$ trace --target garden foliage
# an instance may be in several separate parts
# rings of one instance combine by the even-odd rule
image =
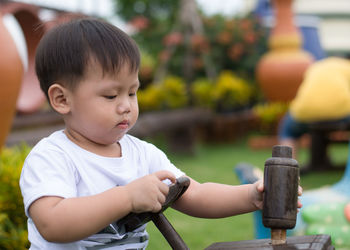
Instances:
[[[224,70],[231,70],[243,77],[252,81],[255,77],[255,67],[260,58],[267,49],[267,36],[266,31],[255,16],[251,15],[243,17],[227,18],[219,15],[211,17],[201,16],[204,30],[203,34],[193,33],[188,41],[181,30],[168,28],[160,38],[157,33],[158,39],[156,42],[151,39],[144,38],[150,36],[155,32],[156,27],[152,27],[150,24],[146,26],[133,36],[140,46],[142,51],[153,58],[153,71],[162,64],[167,64],[168,73],[180,77],[184,77],[184,62],[187,53],[191,53],[192,61],[192,70],[193,80],[200,77],[208,77],[206,67],[210,67],[212,72],[218,74]],[[148,77],[143,75],[144,70],[142,68],[145,67],[150,70],[149,64],[141,64],[141,80]],[[154,49],[155,44],[157,45]]]
[[[138,95],[139,104],[141,111],[147,111],[181,108],[190,105],[190,100],[192,100],[192,105],[199,107],[209,108],[217,110],[219,112],[231,111],[243,108],[250,104],[254,97],[255,89],[248,81],[238,76],[232,71],[227,70],[221,72],[216,79],[212,81],[207,78],[199,78],[189,85],[192,86],[188,89],[185,82],[180,77],[172,76],[166,77],[162,82],[155,84],[151,84],[146,88],[139,90]]]
[[[0,155],[0,249],[14,249],[19,250],[28,248],[29,244],[27,238],[27,219],[24,213],[23,201],[19,186],[19,180],[23,163],[30,149],[28,146],[23,145],[11,148],[3,148]]]
[[[254,106],[253,111],[254,114],[257,118],[259,122],[259,130],[267,133],[271,133],[275,134],[277,129],[276,125],[277,126],[284,115],[288,110],[289,108],[289,103],[279,102],[269,102],[265,103],[260,103]]]
[[[183,89],[187,90],[188,102],[182,100],[172,107],[178,107],[184,105],[197,105],[211,107],[217,109],[235,109],[239,106],[250,105],[252,100],[259,98],[255,78],[255,68],[260,58],[267,51],[267,31],[257,17],[252,14],[244,16],[225,17],[220,15],[206,16],[198,8],[198,12],[203,30],[192,30],[188,37],[188,28],[180,19],[182,1],[150,0],[116,0],[117,13],[134,28],[133,37],[141,48],[142,58],[140,71],[141,91],[152,85],[163,85],[155,80],[153,76],[157,76],[157,69],[166,67],[166,75],[178,77],[178,86],[184,82],[187,86]],[[145,110],[171,108],[170,103],[165,103],[163,97],[169,95],[160,93],[161,86],[153,86],[140,95],[140,107],[145,101]],[[228,70],[237,78],[233,81],[225,79],[221,83],[217,82]],[[191,74],[188,74],[188,66],[191,70]],[[240,83],[237,79],[241,79],[245,83]],[[212,91],[216,93],[205,93],[205,91]],[[154,96],[161,99],[154,101]],[[188,64],[189,57],[192,64]],[[251,85],[247,88],[246,84]]]
[[[188,102],[188,97],[186,89],[186,85],[183,80],[179,77],[173,76],[168,76],[161,82],[156,84],[152,84],[143,90],[139,90],[138,95],[138,100],[141,111],[160,110],[165,109],[171,109],[180,108],[186,106]]]

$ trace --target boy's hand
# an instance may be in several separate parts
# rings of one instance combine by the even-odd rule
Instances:
[[[252,201],[254,205],[258,209],[262,209],[263,207],[263,199],[264,185],[263,180],[257,180],[253,185],[252,191],[251,193]],[[298,196],[301,196],[303,191],[301,186],[298,186]],[[298,200],[298,212],[302,205],[299,199]]]
[[[263,207],[263,197],[264,185],[263,180],[259,180],[254,183],[253,184],[251,194],[253,205],[258,209],[262,209]]]
[[[302,187],[299,185],[298,188],[298,196],[301,196],[303,191]],[[302,204],[300,200],[298,198],[298,213],[299,211],[299,210],[302,206]]]
[[[160,211],[164,202],[169,191],[169,187],[162,181],[168,179],[172,182],[176,181],[175,175],[168,171],[159,171],[152,174],[147,175],[132,182],[126,185],[125,187],[129,193],[131,205],[131,212],[137,213],[144,212],[156,212]]]

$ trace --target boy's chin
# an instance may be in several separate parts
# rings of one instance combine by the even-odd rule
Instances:
[[[118,142],[124,137],[126,133],[122,133],[124,134],[121,134],[112,138],[108,138],[108,140],[107,144],[112,144]]]

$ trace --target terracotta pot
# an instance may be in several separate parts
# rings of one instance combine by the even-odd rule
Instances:
[[[45,31],[45,26],[41,25],[41,21],[38,16],[39,7],[33,5],[21,3],[16,3],[10,2],[1,6],[1,12],[4,14],[12,14],[17,20],[23,32],[25,37],[28,55],[28,66],[23,79],[19,96],[17,102],[17,110],[22,113],[31,113],[39,110],[45,101],[45,94],[41,91],[39,83],[35,73],[35,50],[41,38]]]
[[[0,13],[0,80],[0,112],[1,116],[0,129],[0,148],[4,145],[7,135],[10,130],[16,110],[16,103],[20,87],[24,72],[24,67],[14,39],[10,32],[13,31],[16,24],[15,20],[8,15],[2,16]]]
[[[272,3],[275,10],[275,26],[272,30],[269,39],[269,43],[270,51],[261,58],[256,69],[256,77],[263,93],[268,101],[280,101],[287,102],[292,100],[295,96],[298,88],[302,81],[305,70],[312,64],[314,60],[311,54],[301,49],[302,41],[301,33],[293,23],[292,0],[273,0]]]

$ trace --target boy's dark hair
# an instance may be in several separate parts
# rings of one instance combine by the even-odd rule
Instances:
[[[81,80],[84,76],[86,67],[92,58],[97,60],[104,72],[112,72],[116,73],[121,69],[123,65],[128,64],[132,73],[138,70],[140,62],[140,56],[138,48],[136,44],[127,34],[108,22],[93,18],[79,18],[55,27],[44,35],[37,48],[35,62],[35,69],[42,89],[48,98],[48,88],[56,82],[64,81],[68,88],[75,89],[75,82]]]

